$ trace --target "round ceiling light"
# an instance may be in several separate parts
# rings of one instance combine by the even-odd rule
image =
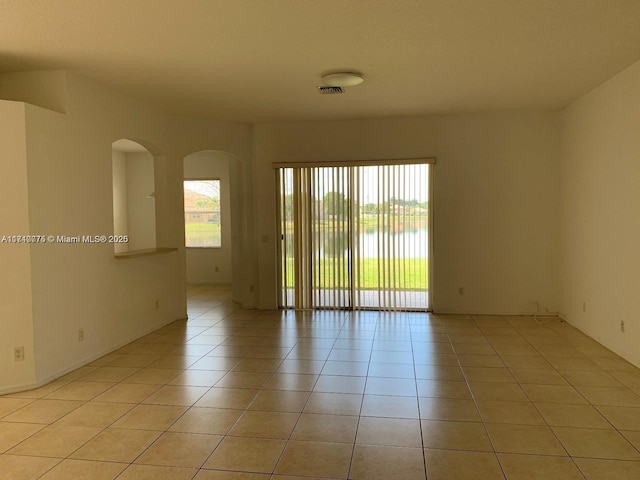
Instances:
[[[351,72],[338,72],[325,75],[322,78],[323,83],[326,85],[336,87],[347,87],[359,85],[363,83],[364,81],[362,74]]]

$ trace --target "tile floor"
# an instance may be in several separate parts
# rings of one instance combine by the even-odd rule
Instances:
[[[306,314],[242,310],[230,302],[228,287],[192,286],[189,290],[189,321],[173,323],[37,390],[0,397],[0,477],[4,480],[98,479],[208,480],[423,479],[435,480],[640,479],[640,371],[565,323],[554,320],[542,325],[527,317],[325,312]]]

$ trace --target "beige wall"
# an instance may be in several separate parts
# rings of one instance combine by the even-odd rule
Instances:
[[[257,245],[259,256],[259,307],[274,308],[276,300],[276,281],[275,207],[273,162],[303,162],[317,160],[387,159],[437,157],[437,163],[434,167],[434,277],[431,282],[434,293],[434,310],[441,312],[499,313],[534,313],[536,301],[553,312],[558,309],[558,219],[559,181],[558,158],[559,134],[556,114],[494,114],[286,124],[260,124],[255,127],[255,196],[261,212],[257,219]],[[458,295],[458,287],[465,287],[465,296]]]
[[[575,102],[563,113],[562,174],[562,308],[568,321],[625,358],[640,366],[640,321],[637,316],[640,309],[640,160],[640,61]],[[625,321],[625,333],[620,331],[620,321]]]
[[[124,152],[112,150],[112,173],[113,195],[113,208],[114,230],[114,235],[121,236],[128,236],[127,190],[127,179],[126,156]],[[114,243],[114,253],[121,253],[128,249],[127,243]]]
[[[148,152],[126,152],[125,157],[126,166],[127,212],[128,234],[129,235],[128,250],[132,251],[156,247],[156,219],[154,157]]]
[[[116,260],[110,244],[49,244],[30,247],[30,257],[22,256],[13,268],[21,272],[23,282],[11,312],[33,312],[33,333],[29,335],[30,319],[9,315],[0,317],[0,331],[10,333],[2,336],[5,354],[0,357],[0,372],[15,371],[15,376],[0,383],[0,392],[41,384],[167,323],[186,316],[184,235],[182,201],[182,158],[195,150],[225,148],[242,156],[251,153],[250,126],[184,119],[182,124],[161,112],[79,76],[65,75],[66,93],[65,115],[30,105],[18,104],[27,114],[21,125],[14,116],[2,121],[12,125],[11,133],[17,140],[21,128],[26,144],[26,180],[28,184],[28,199],[18,208],[29,207],[29,215],[16,216],[33,232],[56,235],[110,235],[113,231],[112,142],[124,137],[146,146],[155,156],[157,231],[158,245],[178,247],[179,251],[170,254],[127,260]],[[35,363],[35,371],[18,371],[13,363],[12,347],[18,342],[27,346],[25,366]],[[35,355],[28,347],[28,335],[33,337]],[[84,329],[85,341],[78,342],[78,329]],[[240,296],[242,303],[251,304],[251,298]],[[12,290],[3,284],[3,294]],[[252,158],[240,158],[249,164]],[[243,217],[245,225],[253,222]],[[13,189],[22,188],[17,181]],[[249,270],[243,263],[240,270]]]
[[[220,248],[186,248],[187,282],[191,284],[232,284],[232,231],[230,162],[235,161],[231,156],[223,152],[209,151],[192,153],[184,159],[184,179],[220,179],[221,211],[221,231],[222,235]]]
[[[34,234],[29,226],[29,215],[25,126],[25,105],[17,102],[0,101],[0,161],[2,165],[2,172],[0,176],[0,393],[3,389],[14,389],[25,383],[35,383],[34,339],[31,294],[32,294],[30,245],[25,243],[11,243],[7,240],[2,241],[3,236]],[[14,347],[24,347],[26,360],[17,362],[13,361]]]

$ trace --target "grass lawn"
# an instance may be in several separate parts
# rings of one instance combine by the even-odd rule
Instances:
[[[424,258],[419,258],[400,259],[395,261],[395,271],[390,271],[390,263],[387,259],[366,258],[360,260],[359,265],[356,269],[359,273],[360,282],[357,287],[365,289],[376,289],[380,286],[395,284],[397,288],[405,290],[428,290],[428,260]],[[349,287],[348,280],[347,263],[342,259],[325,258],[314,262],[314,273],[315,287],[326,288],[333,288],[337,286],[345,288]],[[287,276],[286,283],[288,287],[294,287],[293,258],[287,258]],[[338,280],[338,264],[340,265],[339,283]]]
[[[219,224],[205,222],[201,223],[185,223],[185,230],[186,246],[220,246],[221,242],[221,228]]]

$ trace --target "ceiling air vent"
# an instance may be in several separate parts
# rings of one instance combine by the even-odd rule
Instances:
[[[318,90],[320,94],[326,95],[335,94],[340,94],[344,92],[343,88],[338,86],[317,86]]]

